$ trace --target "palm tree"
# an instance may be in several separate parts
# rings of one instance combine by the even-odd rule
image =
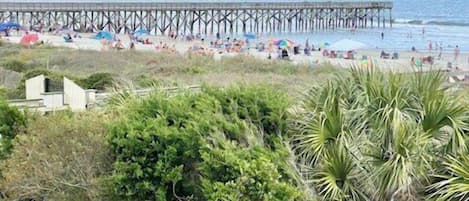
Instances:
[[[292,110],[292,121],[290,127],[292,146],[299,159],[297,164],[309,167],[303,173],[304,180],[312,186],[324,200],[421,200],[429,193],[425,190],[432,184],[434,178],[429,176],[443,168],[438,162],[449,155],[467,153],[469,110],[463,103],[460,97],[455,96],[443,85],[445,76],[442,72],[425,72],[403,73],[381,72],[375,69],[363,69],[353,68],[350,73],[321,86],[314,86],[305,94],[300,105]],[[433,187],[439,190],[440,184]]]

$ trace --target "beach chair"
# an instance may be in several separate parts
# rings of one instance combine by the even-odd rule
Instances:
[[[72,38],[64,37],[64,41],[67,43],[69,43],[73,42],[73,39]]]
[[[285,49],[281,51],[281,59],[285,60],[289,60],[289,58],[290,60],[289,55],[288,53]]]
[[[385,59],[389,59],[390,58],[390,54],[383,51],[382,51],[380,55],[380,58]]]
[[[353,60],[354,59],[354,55],[352,51],[350,51],[346,52],[346,54],[344,55],[344,59],[348,59]]]
[[[447,63],[447,68],[450,69],[452,69],[452,63],[450,62]]]

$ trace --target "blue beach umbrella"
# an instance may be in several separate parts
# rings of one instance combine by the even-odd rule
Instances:
[[[7,27],[1,24],[0,25],[0,31],[6,31],[9,29]]]
[[[245,38],[254,40],[255,38],[256,40],[256,35],[253,33],[248,33],[244,35]]]
[[[146,35],[149,35],[149,32],[147,30],[141,29],[136,31],[133,33],[134,38],[135,37]]]
[[[105,38],[103,39],[111,40],[113,39],[113,35],[109,32],[105,31],[100,31],[102,32],[98,32],[96,36],[96,40],[97,39],[99,40]]]
[[[0,26],[3,26],[9,28],[7,29],[15,28],[19,28],[21,27],[18,23],[14,22],[10,22],[12,21],[9,22],[1,23]]]

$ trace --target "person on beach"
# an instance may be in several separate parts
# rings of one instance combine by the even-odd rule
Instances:
[[[170,49],[169,49],[171,53],[177,53],[176,45],[174,43]]]
[[[421,59],[417,59],[415,62],[415,66],[419,68],[422,68],[423,67],[423,63]]]
[[[454,50],[454,60],[456,63],[460,54],[460,50],[458,45],[457,44]]]
[[[384,32],[381,32],[381,40],[384,40]]]
[[[103,37],[100,42],[101,46],[101,51],[106,51],[107,49],[107,40]]]
[[[442,59],[442,55],[443,49],[442,45],[440,43],[439,50],[438,59],[441,60]]]
[[[123,45],[121,40],[119,39],[118,39],[114,46],[115,49],[117,50],[121,50],[125,48],[124,45]]]
[[[433,48],[432,42],[430,39],[428,46],[430,54],[431,53]]]
[[[415,67],[415,58],[413,57],[411,57],[410,63],[411,67]]]

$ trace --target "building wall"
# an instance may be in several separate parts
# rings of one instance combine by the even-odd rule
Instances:
[[[45,79],[44,75],[40,75],[26,80],[25,84],[26,92],[26,99],[41,99],[42,97],[42,95],[41,94],[45,92]]]
[[[68,104],[68,105],[72,111],[77,111],[84,110],[86,109],[87,101],[87,96],[86,91],[72,81],[64,77],[64,104]]]
[[[59,92],[55,92],[51,93],[44,93],[42,94],[43,100],[43,104],[48,108],[54,109],[55,108],[62,108],[64,104],[63,105],[64,100],[63,93]]]

